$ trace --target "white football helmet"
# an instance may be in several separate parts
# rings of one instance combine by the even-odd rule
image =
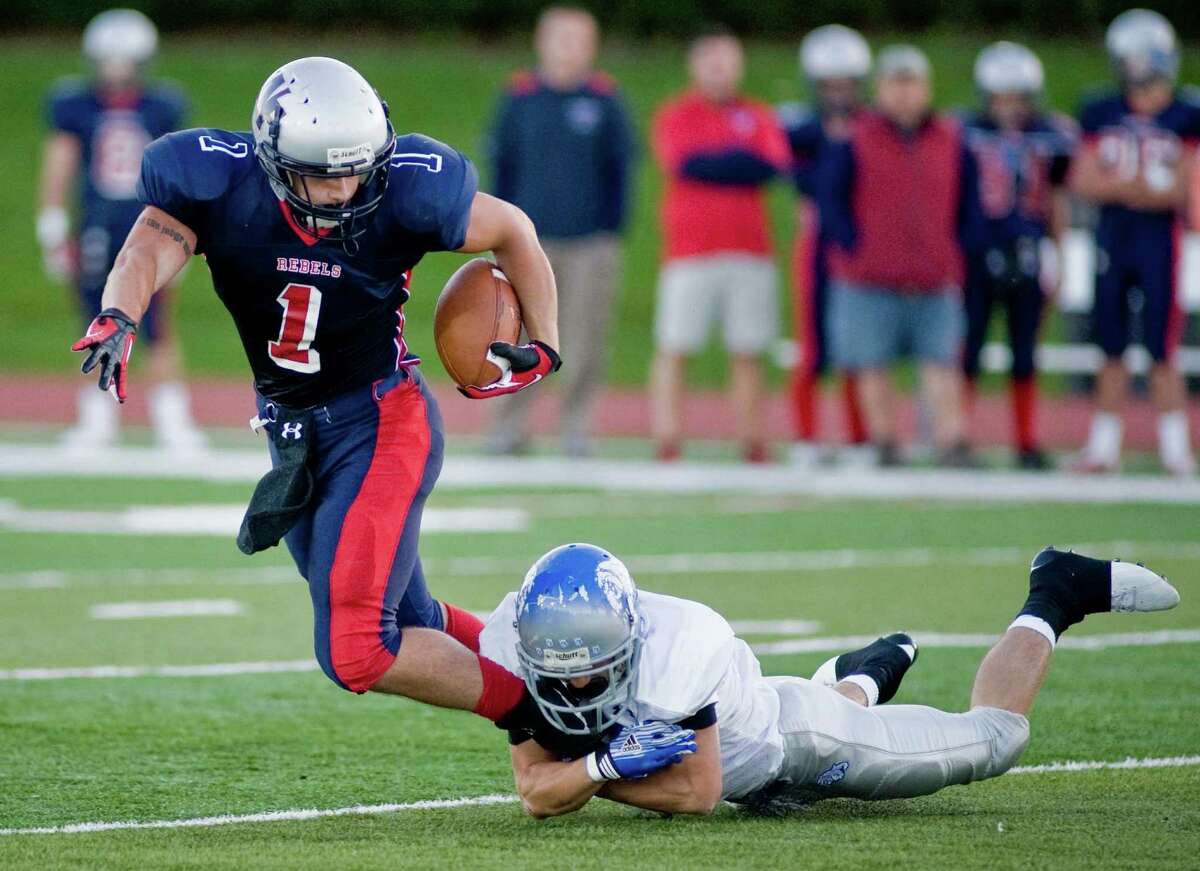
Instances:
[[[871,68],[871,53],[869,45],[859,32],[843,25],[829,24],[815,29],[806,35],[799,50],[799,62],[802,74],[811,82],[841,78],[864,79],[869,75]]]
[[[157,52],[158,36],[154,23],[141,12],[130,9],[110,9],[94,17],[85,28],[83,39],[83,54],[91,61],[98,64],[123,61],[139,65],[149,62]]]
[[[1034,52],[1022,45],[1001,40],[988,46],[980,52],[974,67],[975,86],[984,97],[995,94],[1022,94],[1034,99],[1040,98],[1044,85],[1044,70],[1041,62]]]
[[[1174,82],[1178,74],[1180,58],[1175,31],[1169,21],[1158,12],[1134,8],[1120,14],[1110,24],[1106,33],[1106,48],[1119,78],[1123,83],[1139,85],[1160,77]]]
[[[250,121],[257,158],[269,177],[276,196],[289,204],[294,213],[312,229],[332,230],[322,238],[347,243],[366,232],[365,218],[378,208],[383,199],[396,137],[385,106],[372,86],[355,69],[337,60],[323,57],[307,57],[287,63],[270,75],[260,90]],[[327,206],[314,204],[306,192],[305,177],[335,178],[361,175],[361,184],[353,199],[345,205]]]

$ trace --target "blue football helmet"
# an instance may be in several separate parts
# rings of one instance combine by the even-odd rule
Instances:
[[[611,727],[631,704],[636,683],[643,636],[637,589],[624,564],[611,554],[594,545],[578,543],[560,546],[542,556],[529,570],[516,598],[517,655],[528,690],[548,722],[563,733],[578,735],[599,735]],[[580,679],[590,679],[586,686],[577,688],[571,685]]]

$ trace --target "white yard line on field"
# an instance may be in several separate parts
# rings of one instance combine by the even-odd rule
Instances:
[[[299,821],[343,816],[380,815],[408,811],[421,811],[508,804],[516,804],[519,799],[516,795],[491,794],[480,796],[368,805],[357,805],[337,808],[270,811],[238,815],[232,814],[169,820],[137,820],[102,822],[80,822],[54,826],[22,828],[0,828],[0,836],[68,834],[82,834],[124,830],[168,829],[210,827],[227,825]],[[1200,765],[1200,755],[1157,758],[1128,758],[1118,761],[1070,761],[1012,768],[1008,774],[1073,773],[1101,770],[1122,770],[1188,767]]]
[[[794,551],[698,552],[623,556],[623,560],[636,574],[748,574],[772,572],[797,573],[880,567],[918,567],[938,565],[1019,566],[1023,568],[1039,547],[1022,545],[954,549],[926,548],[864,549],[854,548]],[[15,589],[50,589],[103,586],[273,585],[304,583],[295,570],[285,565],[259,568],[211,568],[48,570],[0,573],[0,591]],[[528,568],[528,560],[516,557],[437,557],[423,560],[426,575],[435,581],[439,576],[478,577],[512,575],[515,583]],[[1117,556],[1127,559],[1200,559],[1200,543],[1112,541],[1061,545],[1078,551]]]
[[[440,481],[441,489],[547,489],[576,488],[632,492],[802,494],[835,499],[903,499],[1039,503],[1059,502],[1200,504],[1200,480],[1177,480],[1159,476],[1072,476],[1061,473],[908,469],[810,469],[779,465],[763,467],[693,462],[662,464],[640,461],[595,459],[582,460],[559,457],[505,458],[454,455],[447,457]],[[0,445],[0,477],[118,477],[253,482],[269,468],[265,450],[214,450],[205,461],[182,462],[173,454],[152,448],[122,447],[105,450],[102,463],[93,456],[72,454],[57,447],[12,443]]]
[[[28,681],[160,677],[222,677],[287,672],[310,672],[319,668],[313,659],[300,660],[239,662],[181,665],[150,665],[128,666],[111,665],[66,667],[29,667],[0,670],[0,681]],[[1116,647],[1134,647],[1200,643],[1200,628],[1149,632],[1066,636],[1059,641],[1058,648],[1068,650],[1098,651]],[[787,639],[779,641],[753,643],[749,645],[757,655],[774,655],[825,652],[842,652],[869,644],[880,636],[876,634]],[[923,648],[986,648],[995,643],[999,636],[988,634],[958,634],[917,631],[910,632]],[[774,634],[760,627],[767,621],[748,621],[759,625],[759,633]],[[806,621],[780,621],[794,624]]]
[[[230,599],[189,599],[185,600],[168,600],[144,602],[127,602],[107,603],[92,605],[89,609],[89,616],[96,620],[122,620],[147,618],[207,617],[214,616],[240,616],[246,613],[246,608],[241,602]]]
[[[0,529],[16,532],[118,534],[141,536],[216,536],[233,538],[237,535],[245,510],[245,504],[205,504],[114,507],[110,510],[52,510],[24,508],[8,500],[0,500]],[[421,529],[423,533],[506,533],[523,531],[529,527],[529,513],[520,509],[493,507],[430,508],[423,511]]]

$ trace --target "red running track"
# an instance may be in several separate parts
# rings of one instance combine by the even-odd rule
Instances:
[[[35,375],[24,376],[0,375],[0,422],[63,425],[73,420],[77,389],[86,383],[80,377]],[[195,416],[203,426],[245,427],[255,407],[248,381],[201,379],[191,382]],[[1040,407],[1039,432],[1046,448],[1074,449],[1086,438],[1091,405],[1085,397],[1061,396],[1044,399]],[[604,391],[596,409],[596,433],[605,436],[647,436],[649,432],[649,407],[644,390],[614,387]],[[685,433],[690,439],[732,439],[732,422],[722,395],[717,391],[693,391],[685,401]],[[980,445],[1007,445],[1011,436],[1011,421],[1007,393],[981,394],[976,400],[971,426],[973,438]],[[486,426],[488,402],[465,399],[444,382],[433,385],[450,433],[478,433]],[[1156,416],[1147,401],[1132,401],[1126,415],[1126,446],[1152,450],[1156,443]],[[791,435],[789,410],[782,393],[768,399],[764,431],[771,440],[788,440]],[[538,431],[552,432],[558,415],[556,397],[547,390],[532,410]],[[123,416],[132,424],[146,423],[145,393],[134,382]],[[822,395],[822,421],[840,435],[841,414],[835,390]],[[901,402],[902,432],[910,439],[915,429],[915,404],[909,396]],[[1193,402],[1189,409],[1194,432],[1200,432],[1200,403]]]

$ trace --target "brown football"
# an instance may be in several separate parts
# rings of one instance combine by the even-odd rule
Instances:
[[[482,258],[476,258],[466,263],[454,273],[439,296],[434,317],[434,333],[437,352],[447,372],[459,386],[487,387],[501,377],[501,371],[485,358],[492,342],[518,343],[522,322],[519,301],[512,286],[504,274],[494,263]]]

